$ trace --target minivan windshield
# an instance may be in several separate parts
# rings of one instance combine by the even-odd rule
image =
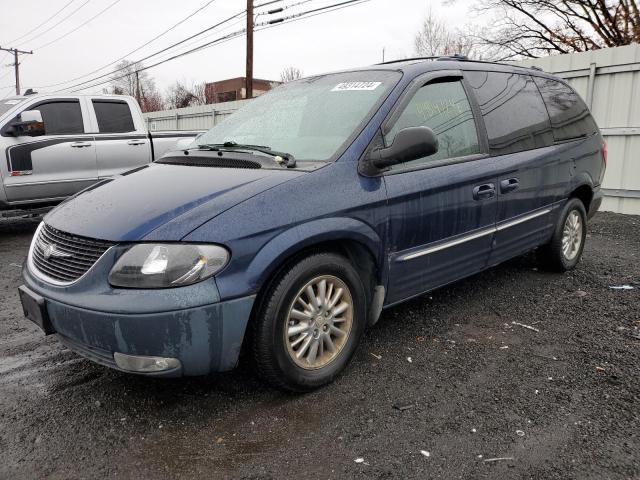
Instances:
[[[242,145],[266,147],[273,151],[286,152],[299,161],[329,161],[359,128],[400,79],[400,72],[378,70],[361,71],[321,75],[287,83],[250,101],[238,111],[198,138],[196,144],[202,147],[216,145]]]

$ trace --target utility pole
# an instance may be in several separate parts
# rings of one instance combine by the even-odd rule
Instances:
[[[0,47],[0,51],[6,51],[13,54],[14,56],[15,83],[16,89],[16,95],[20,95],[20,88],[19,67],[19,60],[18,58],[19,54],[33,54],[33,51],[25,51],[19,50],[15,48],[4,48]]]
[[[250,99],[253,95],[253,33],[254,27],[253,4],[253,0],[247,0],[247,4],[246,17],[247,21],[246,26],[246,75],[245,94],[245,98]]]
[[[138,70],[135,71],[136,85],[136,99],[139,105],[141,106],[140,99],[140,87]]]

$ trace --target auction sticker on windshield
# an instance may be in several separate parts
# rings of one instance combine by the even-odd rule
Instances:
[[[376,89],[382,82],[343,82],[335,86],[331,91],[371,91]]]

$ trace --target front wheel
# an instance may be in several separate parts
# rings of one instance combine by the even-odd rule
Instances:
[[[254,327],[254,357],[259,375],[274,386],[291,391],[308,391],[330,382],[344,369],[355,351],[364,330],[365,322],[365,296],[362,282],[357,272],[346,258],[332,253],[319,253],[303,259],[281,274],[272,284],[265,294]]]
[[[541,257],[543,264],[551,270],[563,272],[573,269],[580,260],[584,247],[586,236],[586,211],[583,203],[578,199],[572,198],[566,204],[561,213],[552,238],[550,242],[541,248]]]

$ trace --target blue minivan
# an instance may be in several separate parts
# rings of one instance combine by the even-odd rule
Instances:
[[[49,334],[54,333],[70,349],[98,363],[127,372],[163,377],[201,375],[234,368],[242,351],[252,354],[259,375],[275,386],[292,391],[306,391],[328,383],[343,370],[354,353],[365,329],[375,323],[384,309],[537,248],[539,258],[554,271],[573,269],[580,259],[585,242],[587,221],[598,209],[602,199],[600,187],[606,166],[606,147],[586,104],[566,82],[539,70],[451,57],[411,59],[301,79],[281,86],[247,103],[242,109],[197,139],[190,148],[170,153],[153,164],[130,171],[85,190],[51,211],[37,229],[23,271],[24,285],[18,288],[25,315]]]

